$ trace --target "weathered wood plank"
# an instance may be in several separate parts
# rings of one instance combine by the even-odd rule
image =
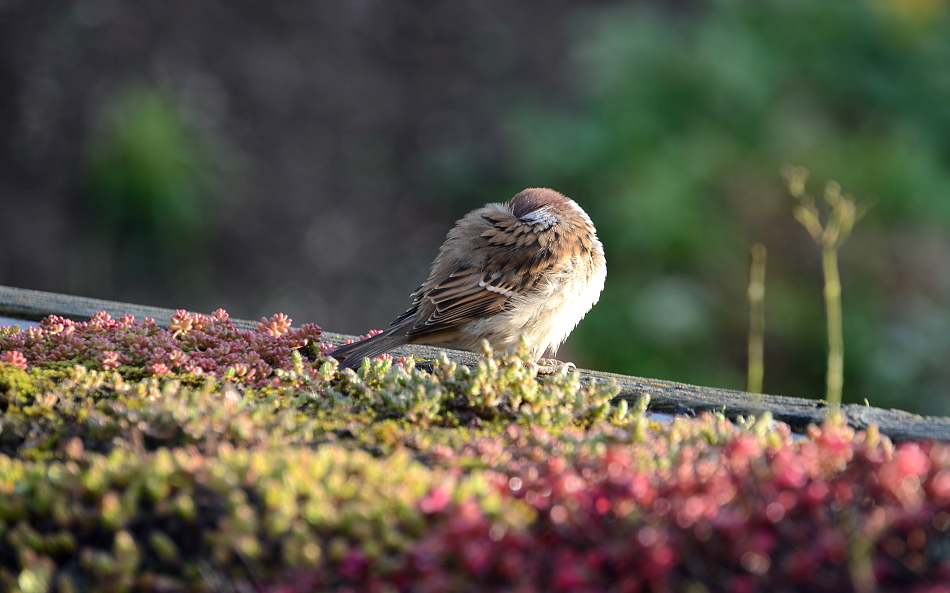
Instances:
[[[125,315],[133,315],[137,318],[149,317],[155,319],[157,323],[163,326],[167,325],[175,311],[169,309],[68,295],[32,290],[0,286],[0,315],[27,320],[37,321],[49,315],[57,315],[79,321],[88,321],[95,312],[104,311],[116,318]],[[245,326],[257,325],[246,321],[240,321]]]
[[[659,412],[676,413],[688,409],[696,412],[720,411],[730,418],[771,412],[776,419],[785,422],[800,431],[810,424],[821,424],[828,409],[824,402],[776,395],[754,395],[748,393],[582,369],[584,377],[615,380],[621,387],[620,397],[633,402],[645,394],[651,397],[650,410]],[[38,320],[48,315],[53,314],[77,320],[88,320],[96,311],[105,311],[116,317],[128,314],[154,318],[161,326],[168,323],[175,310],[0,286],[0,315],[29,320]],[[848,404],[841,407],[850,426],[862,429],[874,424],[894,440],[910,440],[931,439],[950,441],[950,418],[915,415],[904,411]],[[412,355],[424,366],[445,352],[450,359],[465,365],[477,365],[478,355],[466,352],[422,346],[407,346],[394,350],[395,355]],[[337,345],[354,336],[325,332],[324,339]],[[238,326],[247,329],[256,328],[256,321],[234,320]]]

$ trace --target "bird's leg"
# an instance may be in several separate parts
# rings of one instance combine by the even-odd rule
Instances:
[[[538,369],[538,374],[546,375],[555,373],[564,368],[569,372],[576,369],[576,365],[571,362],[564,362],[551,358],[542,358],[537,361]]]

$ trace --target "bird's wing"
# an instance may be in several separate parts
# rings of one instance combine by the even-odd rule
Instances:
[[[531,289],[538,281],[542,271],[557,264],[557,254],[550,250],[542,235],[555,229],[537,229],[529,222],[510,215],[491,214],[483,216],[489,224],[488,230],[481,234],[482,244],[478,248],[504,257],[488,257],[482,268],[460,267],[431,289],[414,293],[414,306],[394,322],[394,325],[415,315],[419,309],[435,309],[427,318],[418,320],[408,331],[410,338],[449,329],[502,311],[510,299]]]

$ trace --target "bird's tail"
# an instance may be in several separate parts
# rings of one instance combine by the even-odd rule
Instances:
[[[329,354],[340,361],[339,368],[358,368],[364,358],[372,358],[378,356],[407,343],[405,328],[395,326],[367,339],[338,347]]]

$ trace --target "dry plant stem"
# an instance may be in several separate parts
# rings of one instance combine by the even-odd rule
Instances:
[[[825,224],[821,224],[819,211],[813,198],[805,192],[805,183],[809,172],[802,167],[786,167],[783,174],[790,192],[800,203],[794,210],[795,217],[822,248],[822,260],[825,286],[824,290],[827,318],[829,349],[828,359],[826,399],[829,407],[828,419],[834,422],[841,422],[840,406],[843,383],[843,335],[841,307],[841,286],[837,258],[837,251],[848,237],[855,223],[863,214],[864,208],[858,209],[850,196],[842,195],[840,185],[832,181],[826,185],[824,197],[831,210],[829,218]]]
[[[823,246],[823,268],[825,285],[824,292],[826,307],[829,348],[827,376],[827,399],[829,406],[829,419],[838,420],[840,415],[840,406],[843,383],[843,336],[841,306],[841,287],[838,267],[836,246],[827,246]]]
[[[760,243],[756,243],[751,248],[750,278],[748,292],[750,315],[750,326],[748,342],[748,368],[747,389],[748,393],[761,393],[764,374],[764,328],[765,324],[764,305],[765,288],[764,284],[766,267],[767,252],[765,246]]]

